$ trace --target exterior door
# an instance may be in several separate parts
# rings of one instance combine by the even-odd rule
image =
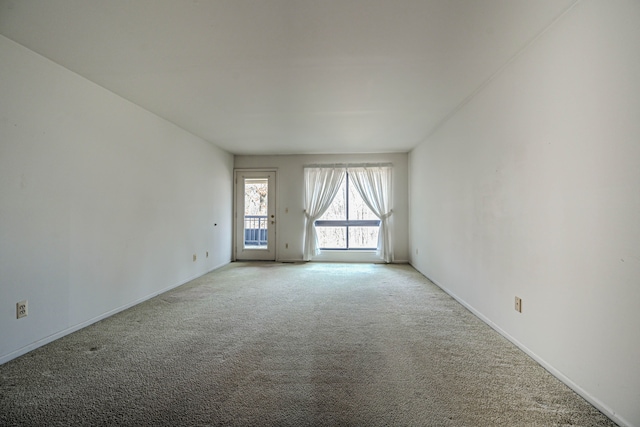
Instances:
[[[276,192],[276,171],[247,171],[237,170],[235,178],[236,187],[235,238],[235,260],[275,260],[276,256],[275,250],[276,246],[275,238],[276,230],[275,206]]]

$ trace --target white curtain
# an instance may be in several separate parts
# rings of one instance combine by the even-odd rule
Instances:
[[[308,261],[315,255],[319,254],[317,235],[314,224],[317,219],[321,217],[328,208],[336,195],[346,175],[346,171],[344,167],[328,168],[310,168],[304,168],[304,182],[305,188],[304,199],[305,207],[305,220],[304,247],[303,260]]]
[[[352,167],[348,168],[349,175],[352,183],[367,205],[381,221],[378,240],[377,254],[387,263],[392,262],[394,257],[391,238],[390,221],[390,216],[392,215],[391,204],[391,193],[392,189],[391,184],[392,168],[388,166],[380,166],[376,167]]]

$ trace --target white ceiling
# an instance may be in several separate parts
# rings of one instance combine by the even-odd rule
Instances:
[[[413,148],[531,40],[577,1],[574,0],[135,0],[0,0],[0,33],[187,130],[235,154],[359,153],[364,152],[406,152]]]

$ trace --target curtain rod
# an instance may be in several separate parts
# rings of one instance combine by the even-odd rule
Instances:
[[[335,164],[312,164],[304,165],[304,168],[347,168],[368,167],[391,167],[394,165],[391,163],[337,163]]]

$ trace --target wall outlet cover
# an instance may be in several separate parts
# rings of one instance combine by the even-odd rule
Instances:
[[[16,318],[19,319],[28,315],[28,300],[24,300],[17,303],[16,304]]]

